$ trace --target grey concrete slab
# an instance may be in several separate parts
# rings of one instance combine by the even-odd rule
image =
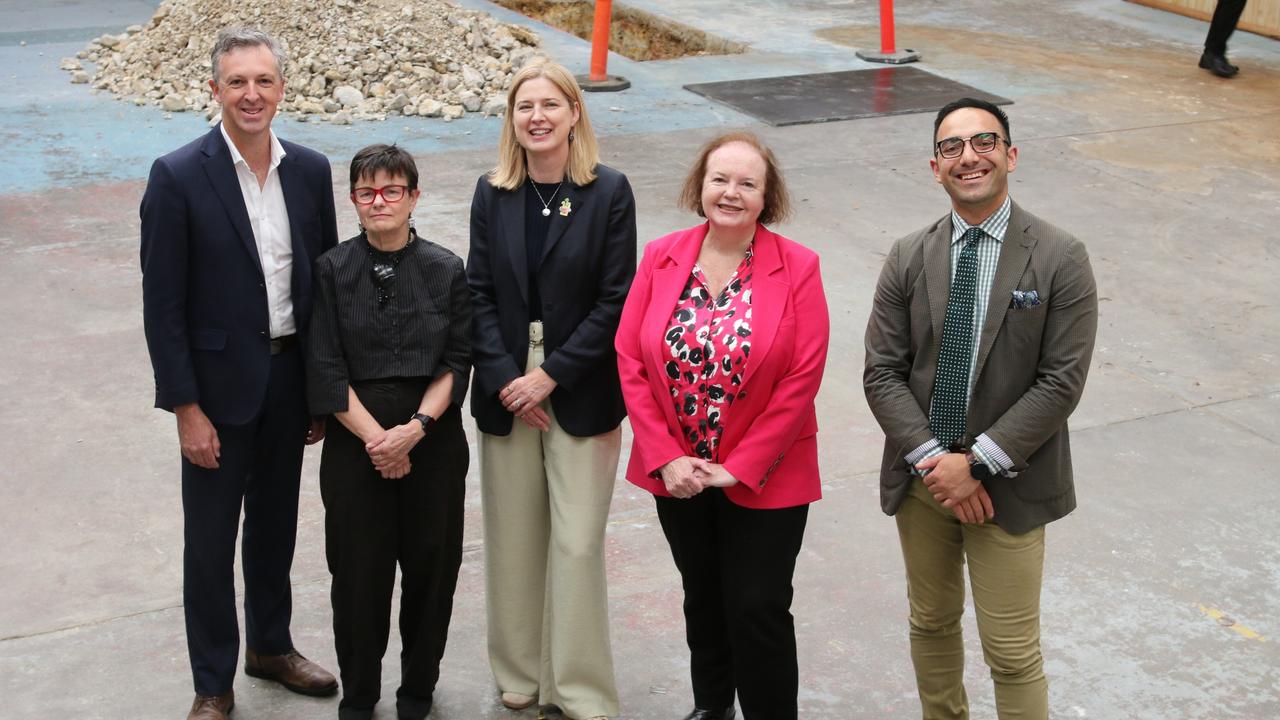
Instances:
[[[1238,33],[1231,46],[1242,76],[1224,83],[1194,67],[1205,23],[1111,0],[1034,0],[1001,4],[904,0],[897,4],[900,44],[923,50],[928,71],[1008,96],[1021,165],[1012,177],[1016,200],[1082,238],[1090,248],[1102,298],[1099,339],[1088,388],[1072,423],[1081,508],[1050,528],[1042,620],[1054,718],[1266,720],[1280,715],[1275,607],[1280,607],[1275,431],[1280,425],[1280,321],[1274,299],[1280,146],[1280,43]],[[186,711],[190,690],[181,619],[181,524],[172,418],[149,408],[151,380],[141,334],[136,210],[150,158],[203,131],[202,120],[149,114],[66,83],[55,62],[76,43],[7,44],[0,38],[6,93],[0,99],[0,137],[8,152],[0,174],[0,490],[0,579],[0,718],[176,718]],[[724,127],[751,127],[776,149],[797,200],[798,215],[778,229],[820,252],[833,323],[832,352],[818,404],[824,499],[813,505],[795,584],[804,716],[835,720],[905,720],[919,715],[907,648],[905,589],[894,524],[877,509],[877,470],[881,439],[861,392],[862,334],[879,265],[892,240],[944,214],[947,200],[928,169],[929,114],[785,128],[768,128],[679,89],[686,82],[861,68],[853,48],[877,43],[875,3],[633,0],[633,5],[750,45],[745,55],[639,63],[611,56],[610,71],[633,80],[633,91],[587,99],[608,163],[627,172],[636,191],[642,242],[698,220],[673,202],[696,148]],[[647,494],[619,480],[608,532],[612,631],[624,718],[677,718],[690,704],[678,582]],[[354,215],[345,199],[345,159],[367,141],[401,140],[417,154],[427,195],[417,214],[423,234],[458,253],[467,251],[466,213],[476,177],[492,164],[497,120],[444,123],[415,119],[341,129],[284,121],[279,132],[331,154],[342,235],[354,234]],[[521,718],[498,708],[485,659],[480,504],[474,471],[466,503],[466,550],[435,718]],[[302,651],[333,667],[315,451],[305,465],[295,580],[295,633]],[[31,14],[0,5],[0,22],[10,34],[139,22],[155,4],[77,0]],[[299,720],[336,715],[336,702],[299,698],[241,676],[235,717]],[[967,679],[976,717],[995,717],[990,687],[967,614]],[[572,66],[586,67],[587,43],[543,28],[549,50]],[[394,693],[398,645],[394,633],[385,666],[384,698]]]

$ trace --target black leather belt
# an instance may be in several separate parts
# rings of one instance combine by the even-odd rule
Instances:
[[[270,354],[274,356],[293,348],[298,344],[297,334],[290,334],[290,335],[274,338],[270,340]]]

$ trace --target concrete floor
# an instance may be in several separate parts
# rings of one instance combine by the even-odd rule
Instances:
[[[1206,24],[1115,0],[900,1],[898,45],[923,51],[921,68],[1011,98],[1012,133],[1022,152],[1011,190],[1020,204],[1078,235],[1090,248],[1102,300],[1099,338],[1088,387],[1072,423],[1080,509],[1049,528],[1043,611],[1044,646],[1054,718],[1268,720],[1280,717],[1280,489],[1273,470],[1280,464],[1280,322],[1275,291],[1280,203],[1280,43],[1242,33],[1230,45],[1241,76],[1224,82],[1194,67]],[[141,332],[137,208],[150,159],[203,132],[202,119],[129,106],[69,84],[56,63],[102,31],[146,20],[155,1],[62,0],[41,4],[0,4],[0,139],[6,150],[0,178],[0,384],[0,718],[178,718],[191,700],[181,609],[181,517],[173,420],[150,407],[151,377]],[[804,718],[908,720],[919,715],[907,647],[905,587],[894,525],[878,511],[876,471],[882,439],[861,392],[862,333],[878,268],[891,241],[945,213],[948,201],[928,171],[929,114],[772,129],[680,89],[681,83],[867,67],[852,50],[877,45],[875,2],[631,0],[636,6],[749,44],[748,54],[641,64],[611,57],[609,70],[633,80],[633,91],[588,98],[607,163],[626,171],[636,190],[644,240],[696,221],[672,205],[689,158],[701,142],[725,127],[751,126],[774,146],[802,210],[780,230],[820,252],[833,321],[832,352],[819,402],[825,499],[814,505],[795,583]],[[613,639],[624,718],[679,718],[691,706],[678,583],[647,494],[618,482],[608,540]],[[354,233],[354,215],[344,201],[345,159],[369,141],[398,140],[417,153],[427,195],[419,213],[431,239],[465,255],[466,213],[475,177],[492,165],[498,121],[472,118],[450,124],[414,118],[340,128],[279,120],[280,135],[322,149],[334,160],[343,236]],[[467,504],[467,546],[434,718],[533,718],[498,707],[485,659],[479,492],[473,470]],[[295,637],[302,652],[334,668],[315,450],[307,454],[295,572]],[[305,699],[241,676],[235,717],[296,720],[335,716],[337,701]],[[992,694],[969,618],[968,684],[976,719],[994,717]],[[587,44],[543,27],[547,49],[576,69],[586,68]],[[392,638],[384,698],[394,693],[398,645]],[[519,19],[480,0],[461,2]]]

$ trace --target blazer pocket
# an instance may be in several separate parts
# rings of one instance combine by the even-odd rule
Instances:
[[[217,329],[196,329],[191,331],[190,340],[190,346],[196,350],[219,351],[225,348],[228,335],[226,331]]]
[[[1047,303],[1042,303],[1036,306],[1020,308],[1011,306],[1006,310],[1005,319],[1007,322],[1020,323],[1042,321],[1046,313]]]

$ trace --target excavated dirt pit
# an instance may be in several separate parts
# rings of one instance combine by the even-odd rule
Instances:
[[[615,3],[612,8],[609,49],[633,60],[642,61],[671,59],[690,56],[736,54],[745,51],[746,45],[723,39],[700,30],[633,8]],[[591,40],[594,19],[594,2],[583,1],[529,0],[491,0],[497,4],[586,40]]]

